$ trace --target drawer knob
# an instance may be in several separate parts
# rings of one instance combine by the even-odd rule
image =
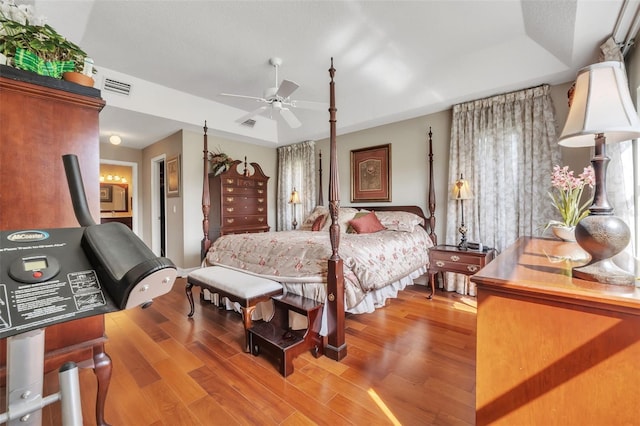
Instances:
[[[234,201],[234,197],[228,197],[227,196],[226,201],[230,203]]]
[[[440,267],[444,267],[445,266],[445,262],[440,260],[439,260],[435,262],[436,266]]]
[[[257,212],[263,212],[264,210],[264,208],[263,207],[259,207],[257,210],[259,211]]]
[[[258,186],[263,186],[264,184],[264,182],[257,182]]]
[[[262,198],[258,198],[258,202],[261,203],[265,202],[264,201],[264,199]]]
[[[264,190],[260,189],[256,192],[258,192],[260,194],[264,193]]]
[[[230,178],[226,179],[226,182],[229,184],[233,184],[234,182],[234,180],[232,179],[228,179]]]
[[[261,217],[259,218],[258,219],[259,222],[264,222],[264,218]]]
[[[234,222],[234,218],[229,218],[225,221],[228,223],[232,223]]]
[[[467,267],[468,271],[473,272],[474,272],[478,271],[479,267],[476,265],[468,265]]]
[[[229,212],[233,212],[234,210],[234,208],[232,207],[228,207],[225,209]]]
[[[456,255],[453,255],[449,258],[453,261],[456,262],[460,260],[460,257]]]
[[[226,188],[227,192],[234,192],[234,188]]]

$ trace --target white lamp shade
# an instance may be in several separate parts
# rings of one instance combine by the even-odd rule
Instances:
[[[560,145],[570,147],[580,147],[591,146],[595,144],[595,135],[603,133],[608,144],[632,139],[640,137],[640,120],[630,97],[627,78],[623,63],[618,61],[608,61],[591,65],[580,70],[577,76],[573,98],[567,119],[559,141]]]
[[[289,201],[290,204],[301,204],[299,194],[294,188],[291,194]]]
[[[453,185],[451,195],[451,199],[460,200],[466,200],[473,199],[473,194],[470,188],[469,182],[464,179],[458,179]]]

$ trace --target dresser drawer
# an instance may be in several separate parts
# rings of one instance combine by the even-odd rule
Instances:
[[[266,198],[264,197],[241,196],[235,195],[228,195],[224,197],[224,201],[222,209],[225,214],[261,214],[266,213]]]
[[[222,227],[233,226],[258,225],[267,225],[267,220],[266,215],[224,215],[222,219]]]
[[[222,188],[223,196],[230,195],[247,195],[266,196],[266,188],[243,187],[233,186],[223,186]]]

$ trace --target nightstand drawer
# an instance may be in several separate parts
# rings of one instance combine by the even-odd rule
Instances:
[[[450,272],[457,272],[467,274],[474,274],[480,270],[484,266],[479,262],[471,263],[463,262],[459,262],[452,260],[447,260],[433,259],[430,268],[432,270],[441,269]]]

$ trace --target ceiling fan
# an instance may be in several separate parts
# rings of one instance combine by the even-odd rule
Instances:
[[[232,97],[250,99],[260,103],[266,104],[237,119],[236,122],[242,123],[270,108],[272,113],[276,110],[280,115],[291,128],[297,128],[301,126],[301,123],[290,108],[296,108],[317,110],[328,109],[328,104],[319,102],[292,100],[290,97],[293,92],[299,88],[298,84],[289,80],[284,80],[278,86],[278,69],[282,63],[282,59],[277,57],[271,57],[268,62],[275,68],[275,86],[265,89],[263,97],[258,97],[234,94],[222,93],[219,95]]]

